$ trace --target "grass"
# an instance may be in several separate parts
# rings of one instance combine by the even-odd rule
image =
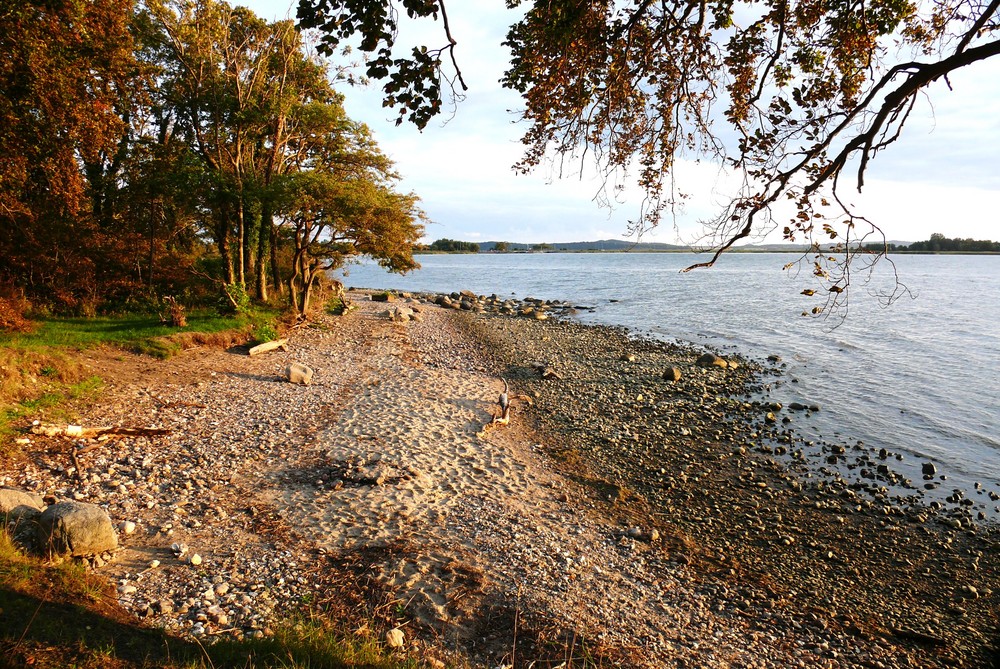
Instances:
[[[187,327],[180,328],[162,324],[157,316],[131,315],[112,317],[78,318],[49,318],[41,319],[37,328],[29,333],[0,334],[0,347],[10,347],[25,350],[60,348],[81,350],[107,344],[141,352],[143,347],[149,347],[151,341],[184,332],[196,332],[208,334],[250,327],[251,316],[226,317],[211,311],[189,313]]]
[[[208,310],[194,311],[188,315],[188,326],[180,328],[163,324],[158,316],[131,314],[111,317],[77,318],[44,317],[36,320],[36,327],[29,333],[0,333],[0,455],[13,455],[17,450],[12,448],[15,425],[34,417],[44,410],[49,420],[60,420],[60,408],[70,400],[96,395],[103,384],[77,360],[77,352],[101,346],[110,346],[163,359],[171,357],[186,347],[197,344],[228,345],[234,338],[244,340],[249,336],[274,338],[279,312],[275,309],[261,308],[244,315],[224,316]]]

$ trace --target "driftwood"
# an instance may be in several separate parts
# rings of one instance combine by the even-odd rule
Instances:
[[[493,413],[490,422],[486,424],[480,434],[485,433],[487,429],[491,428],[498,425],[509,425],[511,418],[512,401],[523,401],[530,405],[534,405],[532,399],[527,395],[522,394],[511,396],[509,394],[509,386],[507,380],[501,377],[504,384],[504,389],[497,401],[499,409]]]
[[[84,427],[77,425],[70,425],[62,426],[51,424],[40,423],[31,427],[31,432],[38,435],[88,439],[104,435],[127,436],[161,436],[171,433],[170,429],[142,428],[120,427]]]
[[[253,356],[259,354],[271,351],[279,348],[284,351],[288,350],[287,339],[279,339],[272,341],[266,342],[250,348],[248,352],[249,356]]]

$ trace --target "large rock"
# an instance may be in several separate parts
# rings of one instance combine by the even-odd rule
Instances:
[[[711,353],[705,353],[699,357],[696,364],[702,367],[713,367],[727,368],[729,365],[728,361],[718,356]]]
[[[96,505],[72,501],[66,501],[52,505],[38,516],[37,538],[41,549],[51,555],[88,556],[115,549],[117,545],[117,537],[110,518],[106,512]]]
[[[662,377],[665,381],[674,382],[681,380],[682,374],[679,368],[673,367],[669,367],[663,373]]]
[[[31,520],[39,515],[44,508],[44,502],[40,496],[27,493],[16,489],[3,487],[0,491],[0,523],[7,523],[15,525],[19,525]]]
[[[294,384],[310,385],[313,375],[313,370],[304,364],[294,362],[289,364],[286,370],[286,377],[288,381]]]

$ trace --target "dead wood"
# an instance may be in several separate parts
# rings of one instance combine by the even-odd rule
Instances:
[[[130,436],[160,436],[169,434],[171,430],[167,429],[124,427],[85,427],[77,425],[70,425],[62,426],[51,424],[39,423],[31,428],[31,433],[47,436],[58,436],[72,438],[90,439],[105,435]]]
[[[504,384],[504,390],[499,396],[497,402],[499,408],[493,413],[490,421],[483,428],[479,435],[484,434],[488,429],[500,425],[508,425],[511,419],[512,401],[523,401],[530,405],[534,405],[532,400],[528,395],[521,394],[509,396],[509,386],[506,380],[500,377]]]
[[[250,348],[248,352],[249,356],[252,356],[271,351],[279,348],[284,351],[288,351],[287,341],[285,338],[272,341],[266,342]]]

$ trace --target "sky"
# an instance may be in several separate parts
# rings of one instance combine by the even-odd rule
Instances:
[[[526,126],[515,123],[521,97],[498,84],[507,63],[507,50],[500,45],[513,16],[501,0],[452,3],[449,13],[459,64],[469,88],[464,101],[442,119],[433,119],[422,132],[408,122],[396,127],[394,111],[382,108],[380,88],[341,87],[349,116],[370,126],[383,151],[392,158],[402,178],[397,189],[415,192],[431,222],[426,226],[425,241],[443,238],[476,241],[551,243],[627,237],[627,222],[638,213],[642,194],[627,188],[624,199],[610,210],[594,202],[602,183],[591,176],[566,175],[545,166],[528,175],[517,174],[511,167],[522,157],[520,138]],[[928,239],[935,231],[950,237],[1000,240],[1000,63],[986,61],[950,77],[951,91],[943,82],[935,85],[914,111],[899,140],[871,163],[862,195],[846,187],[847,200],[883,230],[888,240],[913,241]],[[692,195],[678,215],[642,237],[643,241],[692,244],[702,237],[701,221],[711,219],[725,194],[727,180],[714,165],[683,162],[676,171],[680,189]],[[296,0],[235,0],[268,20],[294,18]],[[780,232],[752,242],[781,243]],[[428,44],[441,44],[440,32],[433,31]],[[407,34],[414,26],[402,25],[401,43]]]

